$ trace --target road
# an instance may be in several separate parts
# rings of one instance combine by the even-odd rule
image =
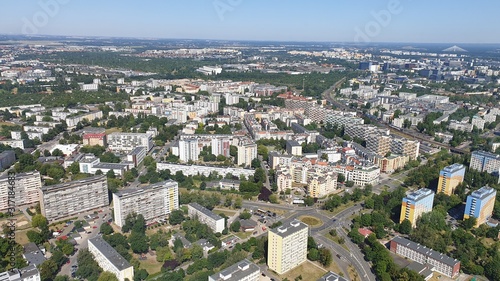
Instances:
[[[107,207],[101,208],[102,212],[98,213],[99,218],[96,220],[90,220],[89,223],[91,227],[95,226],[98,228],[92,228],[88,231],[92,232],[90,234],[84,233],[80,234],[82,238],[78,240],[76,240],[77,244],[75,247],[75,251],[73,255],[69,257],[69,263],[63,265],[58,275],[60,276],[64,275],[71,276],[70,270],[72,265],[77,265],[77,261],[78,251],[81,249],[88,249],[88,239],[92,238],[98,235],[101,224],[111,218],[111,210]],[[74,226],[74,222],[72,224],[64,228],[63,232],[60,236],[69,235]],[[97,216],[92,212],[88,213],[83,213],[78,215],[78,220],[85,220],[84,216],[88,214],[93,216]],[[49,242],[53,243],[56,239],[51,239]],[[106,215],[105,219],[102,217]]]

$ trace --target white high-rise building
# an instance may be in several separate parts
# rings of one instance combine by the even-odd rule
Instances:
[[[21,206],[39,202],[39,190],[42,186],[40,173],[36,171],[35,172],[31,172],[15,174],[15,179],[13,184],[15,195],[14,202],[16,206]],[[9,176],[0,177],[0,212],[9,209],[8,195],[9,187],[11,186],[9,183]]]
[[[153,145],[152,135],[144,133],[120,133],[116,132],[108,135],[107,140],[109,149],[115,151],[119,151],[128,153],[134,149],[139,146],[143,146],[147,148],[147,151],[150,151],[152,149]]]
[[[178,183],[171,180],[156,183],[145,187],[121,190],[113,194],[113,198],[115,222],[118,226],[122,227],[127,216],[132,213],[144,215],[143,216],[147,223],[164,218],[174,210],[179,208]]]
[[[239,145],[237,147],[238,152],[237,157],[237,165],[239,166],[243,164],[245,166],[250,166],[253,159],[257,158],[257,144],[256,144],[252,142],[241,141]]]
[[[212,154],[216,156],[221,155],[225,156],[226,157],[230,157],[230,147],[231,143],[229,138],[213,138],[211,142],[211,146]]]
[[[188,162],[189,160],[196,161],[198,160],[200,152],[199,142],[197,138],[194,138],[190,139],[183,139],[179,140],[179,157],[181,161]]]
[[[270,229],[268,233],[268,258],[267,260],[269,269],[273,270],[279,274],[283,274],[294,268],[307,260],[307,243],[309,226],[297,220],[292,221],[284,224],[275,229]]]

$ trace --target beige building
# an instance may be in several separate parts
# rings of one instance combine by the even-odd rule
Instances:
[[[337,174],[332,172],[326,174],[323,176],[315,176],[311,177],[308,181],[307,192],[310,197],[314,198],[318,198],[323,197],[333,192],[337,189]]]
[[[372,134],[367,137],[366,142],[366,148],[371,151],[375,153],[383,156],[387,154],[386,153],[391,151],[391,137],[386,135],[378,134]]]
[[[307,245],[309,226],[297,220],[293,220],[293,221],[285,223],[281,226],[275,229],[270,229],[268,233],[268,258],[267,258],[269,269],[273,270],[279,274],[283,274],[294,268],[307,260]]]
[[[119,281],[123,281],[127,279],[130,281],[132,281],[134,276],[134,270],[132,265],[124,258],[112,247],[100,236],[98,236],[88,240],[88,248],[90,252],[95,258],[95,260],[103,270],[113,273]]]
[[[115,223],[119,226],[122,227],[127,216],[132,213],[144,215],[143,216],[147,223],[155,221],[164,218],[174,210],[179,208],[178,183],[171,180],[156,183],[145,187],[121,190],[113,194],[113,199]]]
[[[107,179],[105,175],[101,175],[56,185],[41,187],[39,191],[40,199],[40,203],[42,215],[46,217],[50,221],[55,221],[61,219],[87,211],[93,210],[99,208],[105,207],[109,205]]]
[[[242,165],[246,166],[250,166],[253,159],[257,158],[257,144],[256,144],[252,142],[244,142],[242,141],[237,147],[238,154],[237,155],[237,164],[238,166]]]
[[[19,206],[27,205],[39,202],[39,190],[42,186],[41,179],[39,172],[35,171],[36,172],[31,172],[15,174],[14,189],[15,195],[14,202],[17,208]],[[8,176],[0,177],[0,211],[7,210],[9,206],[8,201],[8,193],[10,185]]]

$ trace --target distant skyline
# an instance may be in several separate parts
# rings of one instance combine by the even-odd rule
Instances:
[[[500,32],[497,14],[500,9],[500,1],[492,0],[477,2],[461,0],[441,0],[437,1],[425,0],[345,0],[325,1],[231,0],[135,1],[127,0],[117,1],[41,0],[37,1],[19,0],[3,0],[2,5],[2,17],[0,17],[0,34],[21,34],[120,37],[230,40],[346,42],[361,42],[456,43],[500,43]]]

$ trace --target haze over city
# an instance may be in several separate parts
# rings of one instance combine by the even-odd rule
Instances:
[[[478,2],[463,0],[423,1],[399,0],[365,1],[361,0],[315,1],[237,0],[159,1],[85,1],[53,0],[29,1],[10,1],[2,1],[2,16],[0,20],[0,34],[23,34],[159,38],[244,40],[349,42],[353,41],[388,42],[445,43],[499,43],[500,34],[497,13],[500,8],[500,2],[491,0]],[[360,36],[360,32],[372,34],[367,37]]]

